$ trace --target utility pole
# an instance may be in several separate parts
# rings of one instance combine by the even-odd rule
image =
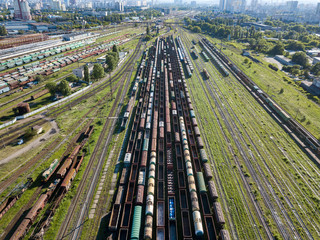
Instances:
[[[113,99],[113,93],[112,90],[113,92],[112,87],[111,74],[111,73],[112,72],[109,72],[109,76],[110,86],[111,100]]]

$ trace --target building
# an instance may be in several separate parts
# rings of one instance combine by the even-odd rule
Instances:
[[[67,34],[63,35],[63,40],[66,41],[78,40],[86,38],[90,36],[90,33],[82,32],[78,32],[80,33],[75,33]]]
[[[298,5],[298,1],[287,1],[286,4],[286,11],[291,12],[296,12],[297,10]]]
[[[313,63],[313,65],[319,62],[320,62],[320,57],[313,57],[312,65]]]
[[[115,4],[115,9],[121,12],[125,11],[124,10],[124,3],[121,1],[117,2]]]
[[[196,7],[197,5],[196,1],[191,1],[190,5],[192,6],[190,7]]]
[[[318,15],[320,15],[320,1],[318,4],[317,2],[317,6],[316,13]]]
[[[275,57],[275,61],[276,60],[282,64],[288,66],[293,65],[291,59],[288,58],[282,55],[276,55]]]
[[[51,24],[41,22],[39,23],[30,23],[29,25],[31,30],[35,31],[36,32],[43,32],[56,31],[56,26],[55,26]]]
[[[82,66],[78,68],[73,70],[73,74],[77,76],[78,78],[83,79],[84,77],[84,66]],[[95,65],[88,63],[87,66],[88,66],[89,74],[91,75],[93,71],[93,66]]]
[[[66,7],[64,3],[63,3],[59,0],[48,0],[47,3],[49,8],[52,10],[65,11],[66,9]]]
[[[30,12],[30,8],[28,2],[25,0],[14,0],[14,17],[15,19],[26,20],[31,20],[32,18]]]
[[[236,12],[241,12],[245,10],[246,4],[246,0],[220,0],[219,8],[221,11]]]
[[[41,126],[37,125],[36,125],[32,127],[31,130],[36,132],[38,134],[42,133],[43,129]]]

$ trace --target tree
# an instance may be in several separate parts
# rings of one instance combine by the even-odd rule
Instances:
[[[287,49],[297,51],[304,51],[305,49],[305,45],[301,42],[298,41],[294,41],[290,40],[289,42],[288,40],[288,44],[286,48]]]
[[[149,35],[150,33],[149,24],[146,29],[146,35]]]
[[[104,70],[102,66],[100,66],[102,65],[97,63],[95,64],[94,65],[93,70],[93,74],[92,74],[94,78],[94,79],[98,79],[103,77],[104,75]]]
[[[150,35],[146,35],[145,40],[146,41],[152,40],[151,39],[152,37]]]
[[[42,75],[38,75],[35,77],[35,81],[40,82],[44,81],[43,80],[43,76]]]
[[[292,56],[292,60],[293,62],[302,66],[305,68],[308,64],[308,60],[306,54],[307,53],[301,52],[297,52]]]
[[[114,43],[112,50],[112,53],[116,53],[116,62],[120,61],[119,60],[119,52],[117,47]]]
[[[7,35],[7,31],[4,25],[3,25],[1,26],[0,27],[0,36],[4,36]]]
[[[114,44],[112,48],[112,52],[118,52],[118,49],[116,45]]]
[[[67,96],[71,94],[71,89],[69,85],[68,81],[64,80],[62,80],[58,85],[57,87],[59,91],[60,91],[62,95]]]
[[[198,26],[194,26],[192,29],[192,31],[196,33],[200,33],[201,32],[201,28]]]
[[[108,66],[107,70],[109,71],[113,71],[116,67],[117,63],[114,57],[112,56],[114,55],[108,54],[106,56],[106,63]]]
[[[89,70],[87,65],[85,65],[84,68],[84,81],[89,83],[90,81],[90,77]]]
[[[280,42],[278,42],[269,52],[269,54],[274,55],[283,55],[285,49],[283,44]]]
[[[69,76],[66,78],[67,81],[72,82],[77,82],[79,80],[78,77],[73,74]]]
[[[47,89],[48,89],[51,95],[54,96],[56,92],[57,88],[57,84],[54,82],[50,82],[46,84],[45,87]]]
[[[314,75],[319,75],[320,73],[320,62],[316,63],[311,69],[311,73],[316,74]]]

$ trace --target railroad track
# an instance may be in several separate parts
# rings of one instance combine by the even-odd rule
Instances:
[[[261,210],[255,201],[255,199],[250,192],[251,192],[249,185],[246,181],[244,176],[242,174],[241,178],[244,182],[247,194],[250,198],[251,202],[254,207],[259,218],[260,222],[264,226],[266,233],[269,237],[269,239],[272,239],[272,235],[270,231],[268,226],[264,223],[265,221]],[[257,227],[257,224],[250,210],[249,204],[246,199],[245,195],[241,187],[241,183],[239,182],[233,169],[232,168],[232,172],[235,180],[237,178],[238,187],[241,197],[242,195],[242,200],[246,206],[247,215],[250,216],[250,219],[253,226],[255,226],[255,233],[257,238],[263,239],[262,234],[261,236],[260,231]],[[209,104],[210,108],[214,115],[216,119],[219,119],[215,112],[214,107],[211,102],[210,98],[203,84],[203,80],[197,74],[197,78],[200,83],[207,100]],[[229,151],[235,155],[235,151],[231,148],[229,138],[224,132],[223,127],[219,120],[218,122],[219,128],[223,135],[225,142],[228,143],[228,147]],[[228,154],[224,151],[223,156],[226,163],[227,161],[230,167],[232,164],[231,160],[227,158]],[[217,177],[216,179],[219,184],[221,189],[220,194],[224,195],[221,180]],[[211,148],[207,144],[207,148],[211,154],[211,155],[214,160]],[[233,235],[238,236],[236,229],[233,226]],[[193,62],[196,63],[197,69],[202,69],[196,61],[195,61]],[[228,209],[228,203],[224,202],[225,209]],[[225,144],[219,139],[221,147]],[[192,46],[189,40],[187,40],[188,46]],[[206,121],[214,122],[213,118]],[[181,33],[182,38],[186,39],[185,36]],[[191,80],[191,84],[196,88],[193,82]],[[209,142],[207,137],[205,137],[207,143]],[[206,133],[205,127],[202,132]],[[228,222],[232,224],[232,220]],[[216,165],[213,162],[212,165]],[[217,170],[217,167],[213,168]],[[226,197],[223,199],[227,199]],[[223,147],[220,148],[223,149]],[[227,179],[224,180],[227,181]]]
[[[266,179],[261,166],[257,163],[258,159],[256,159],[254,155],[249,152],[253,160],[251,166],[254,172],[254,165],[256,165],[257,173],[260,174],[262,180],[262,184],[264,184],[268,190],[262,192],[267,192],[269,191],[279,209],[287,223],[289,228],[293,234],[295,238],[303,238],[294,226],[292,218],[288,215],[287,211],[283,208],[282,204],[274,189],[271,187],[271,183],[269,179]],[[241,131],[244,132],[250,143],[253,147],[259,157],[264,163],[265,167],[271,175],[275,186],[278,191],[282,193],[284,199],[288,205],[289,209],[292,209],[292,213],[296,220],[300,224],[302,229],[304,229],[306,235],[309,239],[313,239],[308,229],[305,225],[302,219],[297,212],[288,197],[283,193],[283,189],[280,187],[276,177],[274,175],[267,164],[265,159],[261,153],[257,148],[255,143],[250,136],[245,128],[242,127]],[[223,99],[227,102],[227,107],[229,107],[231,115],[234,115],[235,122],[238,122],[240,126],[242,126],[238,118],[226,100],[227,99]],[[220,89],[214,81],[217,89],[223,97],[224,97]],[[242,135],[238,138],[245,142]],[[250,117],[248,114],[247,116],[249,119]]]
[[[216,229],[220,230],[225,222],[220,208],[220,204],[209,202],[204,181],[201,181],[202,171],[202,166],[198,152],[203,146],[201,139],[193,130],[195,126],[195,116],[191,114],[192,106],[181,70],[176,48],[173,40],[170,36],[167,40],[157,39],[154,45],[149,50],[146,70],[140,79],[144,79],[140,86],[140,98],[133,117],[132,130],[128,139],[119,186],[112,209],[109,229],[113,239],[117,237],[121,239],[127,239],[131,234],[131,238],[140,238],[139,233],[144,230],[144,238],[150,238],[154,236],[158,239],[180,239],[189,237],[193,239],[212,238],[217,238]],[[218,220],[214,221],[210,210],[211,204],[217,209],[215,214]],[[203,170],[206,175],[206,181],[211,178],[209,174],[211,171],[209,166],[209,170]],[[202,187],[197,190],[194,175],[197,175],[197,180]],[[171,94],[169,97],[169,81]],[[175,172],[179,171],[179,178]],[[126,172],[129,176],[125,177]]]
[[[277,211],[270,198],[263,184],[258,177],[250,161],[250,156],[245,152],[247,152],[243,147],[242,143],[237,139],[241,139],[245,143],[241,136],[241,134],[231,117],[230,114],[224,105],[228,102],[222,100],[219,96],[216,89],[213,87],[211,82],[206,81],[206,87],[208,90],[211,97],[215,102],[219,113],[222,117],[226,126],[228,131],[233,137],[234,142],[237,147],[242,158],[246,164],[252,178],[257,184],[264,201],[265,205],[270,209],[271,213],[273,219],[277,225],[279,231],[284,239],[289,239],[289,233],[285,229],[282,223],[276,214]],[[241,174],[243,182],[247,187],[250,193],[250,188],[248,183],[243,173]],[[241,169],[241,164],[239,160],[238,162],[237,157],[235,159],[239,169]],[[270,240],[272,236],[271,232],[267,232]],[[259,207],[259,215],[263,216],[262,212]],[[261,222],[265,227],[267,226],[265,221]],[[203,69],[203,62],[201,66]]]
[[[264,152],[260,152],[255,143],[261,141],[258,139],[255,140],[251,138],[249,138],[248,130],[242,128],[242,130],[249,139],[250,143],[254,148],[258,155],[262,161],[268,174],[276,187],[277,191],[281,193],[289,208],[292,209],[292,213],[301,226],[304,230],[306,235],[309,239],[313,239],[303,219],[309,219],[308,223],[312,225],[315,230],[319,233],[319,227],[315,227],[312,223],[313,221],[308,217],[310,217],[301,206],[299,202],[291,191],[287,183],[278,176],[282,176],[282,175],[275,165],[269,166],[264,156],[274,155],[274,159],[279,158],[274,151],[266,151],[265,147],[261,149]],[[287,195],[285,191],[291,192],[295,202],[297,206],[299,206],[304,214],[303,218],[299,215],[298,210],[294,210],[295,208]],[[244,112],[244,116],[239,116],[239,118],[247,119],[251,119],[256,123],[258,127],[259,123],[256,119],[262,118],[258,116],[254,110],[251,116]],[[231,87],[240,90],[238,85],[230,78],[225,82]],[[252,102],[248,100],[248,98],[243,95],[241,97],[247,106],[251,106],[252,109],[255,109]],[[304,180],[306,184],[315,195],[319,195],[319,191],[315,192],[313,188],[309,184],[302,174],[300,174],[302,179]],[[313,212],[318,215],[319,213],[318,209],[313,208],[311,202],[307,199],[311,207]],[[281,149],[279,146],[279,142],[276,143],[274,139],[271,139],[275,147]],[[291,179],[292,184],[295,184],[297,189],[301,191],[297,184],[295,180]],[[283,155],[290,159],[287,155],[285,151],[281,151]],[[262,175],[262,170],[258,164],[256,165]],[[234,118],[239,122],[239,126],[241,124],[238,118]],[[294,168],[297,172],[301,171],[295,167]],[[303,165],[300,166],[306,171],[307,171]],[[267,186],[272,185],[268,181]],[[297,149],[294,144],[291,145]],[[255,132],[252,128],[250,131]],[[296,162],[300,162],[298,158]],[[236,92],[241,93],[241,90]],[[274,194],[276,192],[270,191]],[[269,130],[272,131],[272,129]]]
[[[110,130],[105,145],[107,146],[110,142],[114,129],[115,123],[114,119],[109,118],[118,115],[120,110],[120,104],[123,100],[126,92],[127,92],[133,67],[130,65],[134,65],[136,57],[140,49],[141,43],[140,40],[133,54],[129,64],[123,72],[127,72],[122,77],[119,85],[125,88],[120,91],[119,90],[114,103],[101,133],[93,153],[89,161],[89,165],[87,167],[81,182],[80,182],[77,193],[73,200],[73,204],[70,206],[67,217],[62,225],[62,229],[60,229],[58,239],[62,239],[69,235],[67,232],[69,227],[71,223],[72,218],[74,215],[80,199],[84,190],[87,185],[87,181],[92,168],[96,158],[98,158],[98,153],[102,144],[107,130]],[[76,227],[74,231],[70,233],[72,239],[77,239],[79,234],[78,226],[79,228],[85,216],[83,208],[77,221]],[[106,151],[106,146],[100,156],[99,162],[97,163],[98,169],[94,172],[100,173],[103,161],[105,157]],[[90,204],[92,196],[85,202],[86,206]],[[94,188],[95,184],[92,187],[91,185],[89,191],[92,195]],[[94,183],[98,175],[94,174],[94,180],[90,183]],[[123,84],[129,75],[129,78],[126,82],[125,87]],[[131,71],[127,71],[130,69],[131,67]]]
[[[284,216],[292,231],[295,235],[295,236],[299,238],[300,237],[296,230],[291,221],[292,221],[289,216],[287,216],[286,212],[283,211],[280,201],[276,199],[276,203]],[[273,190],[270,186],[271,186],[267,179],[265,183],[265,184],[271,193],[274,193],[271,195],[276,195],[274,191]],[[255,150],[257,150],[255,145],[253,141],[250,138],[248,134],[245,129],[242,129],[243,132],[244,130],[247,136],[250,140],[251,144],[254,146]],[[221,91],[215,81],[215,89],[219,89],[216,91],[220,91],[220,95],[224,96],[223,95]],[[258,167],[258,171],[262,177],[263,174],[261,169],[259,165]],[[310,238],[310,234],[306,228],[306,233]],[[235,114],[229,106],[228,106],[231,110],[231,114],[235,115]],[[298,216],[297,220],[300,222],[301,222],[301,220]],[[240,134],[239,139],[243,138],[242,137]],[[237,122],[237,118],[235,116],[235,118]],[[241,140],[245,142],[245,140],[243,139]],[[253,169],[253,165],[252,167],[251,171]],[[227,102],[225,98],[225,102]],[[240,123],[238,119],[239,125]],[[214,88],[213,86],[210,87]],[[254,158],[253,154],[252,157]],[[303,223],[302,226],[304,225]],[[249,117],[248,115],[247,117]],[[255,160],[257,160],[256,158]],[[212,83],[211,84],[212,86]],[[258,153],[259,155],[259,152]]]
[[[40,157],[36,157],[36,158],[31,161],[31,162],[27,164],[22,168],[20,169],[18,173],[13,176],[3,183],[1,183],[3,188],[9,185],[13,182],[18,178],[20,174],[24,172],[23,170],[29,169],[30,167],[34,165]],[[81,119],[73,125],[74,129],[74,130],[86,120],[86,117],[96,108],[91,108]],[[104,100],[109,97],[110,92],[104,98],[100,100],[98,106],[97,104],[96,109],[102,102]],[[114,88],[113,92],[114,92],[116,88],[120,85],[119,81]],[[132,62],[134,58],[132,56],[132,60],[129,62]],[[42,156],[43,156],[47,153],[44,152]],[[61,143],[57,146],[59,147],[62,143]],[[131,65],[127,65],[128,68]],[[81,123],[82,119],[84,121]],[[135,56],[135,54],[131,55],[134,56]],[[67,141],[67,138],[64,140]],[[68,135],[71,135],[72,131],[71,133]],[[8,226],[11,227],[12,225]],[[42,163],[44,161],[43,159]]]
[[[34,203],[35,201],[40,195],[42,191],[43,187],[42,183],[37,182],[33,184],[36,188],[35,192],[29,200],[27,204],[26,204],[21,208],[10,222],[0,237],[0,239],[8,239],[10,235],[12,235],[19,222],[19,219],[21,219],[21,216],[25,216],[25,211],[30,209]],[[76,141],[79,137],[82,132],[80,131],[72,140],[71,142],[64,153],[61,158],[62,159],[67,155],[70,153],[73,148]],[[88,127],[84,128],[85,129]]]
[[[92,89],[89,90],[81,96],[73,100],[69,103],[67,103],[63,106],[61,108],[57,107],[54,108],[43,114],[48,117],[55,117],[59,114],[66,112],[70,108],[74,106],[83,100],[95,95],[96,94],[115,82],[124,72],[122,67],[122,69],[113,76],[112,75],[111,79],[106,81]],[[29,122],[20,126],[15,128],[9,127],[10,130],[6,131],[6,133],[0,135],[0,139],[4,138],[8,134],[16,133],[16,132],[25,128],[29,126],[36,125],[41,125],[45,123],[46,121],[42,119],[35,119],[37,120],[32,120]],[[124,66],[124,68],[129,65],[127,61]],[[7,138],[6,141],[10,141]]]

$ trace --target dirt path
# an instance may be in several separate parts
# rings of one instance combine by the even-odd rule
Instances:
[[[47,119],[49,122],[50,120],[51,128],[48,132],[44,133],[46,134],[41,135],[36,139],[31,142],[23,148],[16,151],[9,156],[1,160],[0,161],[0,165],[4,164],[18,157],[24,153],[27,152],[32,149],[37,147],[47,140],[51,138],[56,134],[59,133],[59,129],[57,123],[53,120]]]

